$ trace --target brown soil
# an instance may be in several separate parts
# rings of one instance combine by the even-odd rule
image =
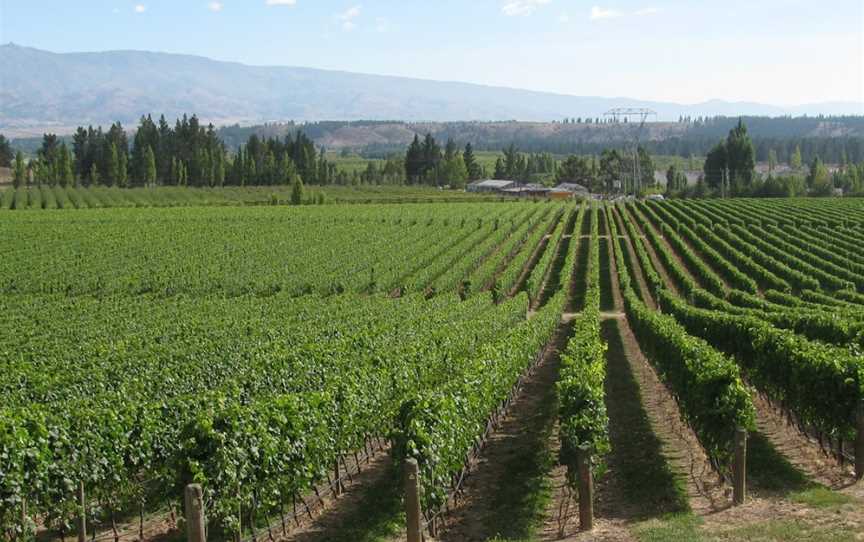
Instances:
[[[555,453],[546,446],[555,430],[551,428],[555,418],[554,397],[560,362],[560,350],[565,347],[570,327],[562,323],[535,372],[526,378],[522,388],[497,430],[491,434],[486,447],[466,479],[462,498],[446,518],[446,525],[440,529],[437,540],[448,541],[484,541],[497,535],[508,536],[524,536],[543,518],[535,517],[530,502],[522,502],[523,488],[519,485],[545,477],[544,466],[551,467],[552,461],[548,454]]]
[[[643,353],[626,319],[618,322],[618,328],[630,368],[639,385],[642,396],[642,402],[650,420],[653,431],[662,443],[664,455],[675,474],[681,477],[684,482],[690,505],[695,513],[704,514],[716,511],[728,505],[729,499],[727,495],[729,488],[725,487],[712,467],[704,450],[692,430],[681,418],[678,404],[661,381]]]
[[[360,473],[354,474],[354,480],[338,498],[331,495],[324,498],[324,507],[318,509],[312,520],[300,513],[300,527],[290,523],[288,536],[282,536],[281,530],[274,539],[289,542],[321,542],[333,540],[348,540],[345,535],[357,520],[358,514],[364,514],[370,488],[382,488],[394,474],[390,454],[383,452],[373,457],[370,463],[362,465],[363,469]],[[311,506],[315,498],[306,496],[306,501]]]
[[[790,462],[794,467],[805,475],[808,479],[835,490],[850,490],[849,493],[864,499],[864,485],[855,486],[854,467],[848,463],[842,466],[834,458],[826,456],[821,450],[818,443],[800,432],[797,427],[788,423],[786,418],[780,410],[775,408],[759,394],[754,394],[753,400],[756,407],[758,432],[770,442],[774,449]]]

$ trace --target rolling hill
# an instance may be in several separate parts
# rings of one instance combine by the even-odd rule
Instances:
[[[169,118],[192,112],[216,124],[242,123],[246,124],[285,120],[378,120],[397,119],[409,121],[500,120],[546,121],[571,117],[599,116],[614,106],[652,107],[662,119],[675,119],[680,115],[759,115],[864,113],[863,104],[843,103],[816,104],[791,109],[761,104],[714,101],[693,105],[641,101],[627,98],[581,97],[454,82],[445,82],[294,67],[259,67],[186,55],[133,51],[60,54],[12,44],[0,45],[0,131],[21,135],[50,128],[61,133],[79,124],[106,124],[116,120],[129,124],[145,113],[164,114]]]

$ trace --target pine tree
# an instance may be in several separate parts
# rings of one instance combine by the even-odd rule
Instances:
[[[90,169],[89,177],[91,185],[99,185],[100,178],[97,166],[95,162],[93,162]]]
[[[463,153],[463,159],[468,175],[468,179],[473,181],[482,178],[482,170],[475,157],[472,145],[468,142]]]
[[[12,151],[11,146],[9,141],[4,135],[0,134],[0,167],[11,167],[14,156]]]
[[[411,182],[418,182],[423,173],[423,150],[418,135],[416,134],[406,153],[405,166],[406,175],[410,183]]]

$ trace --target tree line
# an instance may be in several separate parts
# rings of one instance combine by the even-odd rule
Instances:
[[[767,177],[756,173],[757,151],[744,120],[739,118],[738,123],[730,130],[726,138],[716,143],[707,153],[702,174],[695,185],[688,186],[686,177],[672,165],[666,173],[667,193],[672,196],[699,197],[767,197],[828,196],[833,195],[836,189],[841,189],[845,195],[864,195],[864,159],[856,165],[847,162],[845,158],[832,173],[818,153],[813,156],[805,169],[802,149],[798,145],[791,151],[788,161],[788,170],[780,174],[778,169],[779,156],[772,148],[767,157],[769,171]]]
[[[93,185],[126,187],[133,186],[259,186],[301,183],[329,184],[336,175],[336,166],[326,160],[323,149],[319,153],[311,139],[301,132],[282,138],[261,139],[254,134],[232,154],[220,139],[213,125],[203,126],[195,115],[183,115],[172,128],[162,115],[155,123],[150,115],[142,117],[132,141],[119,121],[106,130],[99,127],[78,127],[69,145],[53,134],[45,134],[34,159],[25,164],[22,153],[18,152],[14,160],[14,183],[16,187],[29,183],[66,186]]]

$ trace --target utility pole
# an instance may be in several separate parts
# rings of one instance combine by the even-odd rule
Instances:
[[[647,121],[652,116],[656,122],[657,113],[651,109],[643,108],[615,108],[606,112],[604,116],[613,120],[614,124],[619,124],[623,118],[628,130],[633,130],[631,145],[632,145],[633,165],[633,181],[631,185],[636,196],[641,190],[641,167],[638,153],[641,137]]]

